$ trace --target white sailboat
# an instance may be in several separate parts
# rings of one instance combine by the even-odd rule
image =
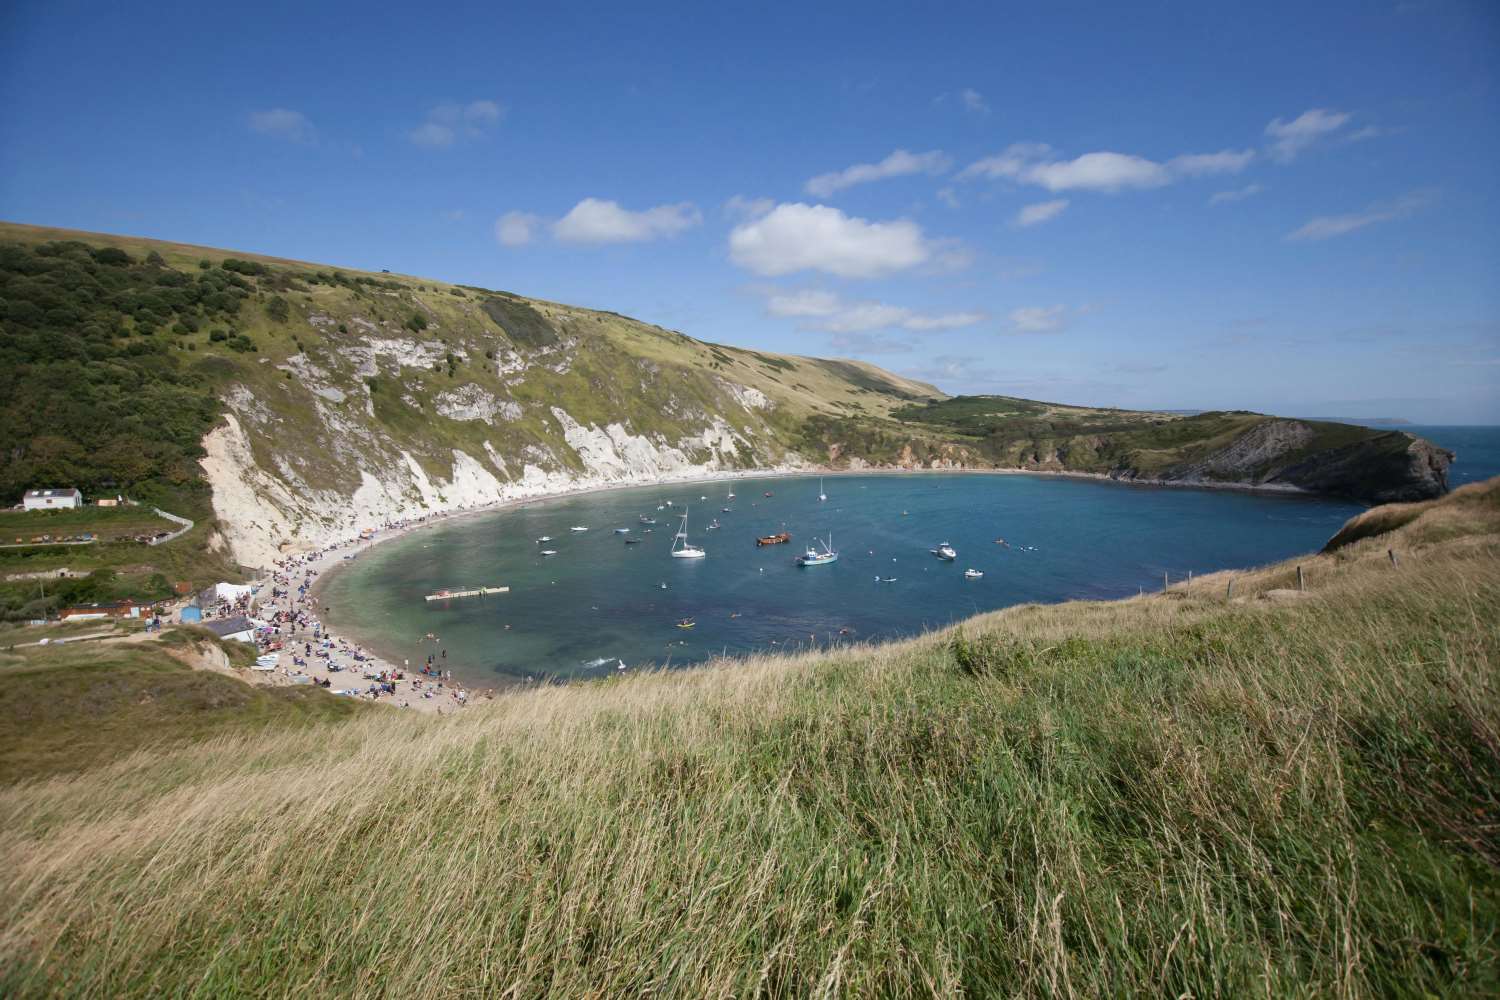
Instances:
[[[676,535],[670,554],[675,558],[702,558],[706,556],[706,550],[692,545],[688,542],[687,529],[688,514],[686,509],[682,517],[682,521],[679,531]]]
[[[817,499],[821,502],[824,502],[828,499],[826,493],[824,492],[823,477],[820,477],[820,492]]]

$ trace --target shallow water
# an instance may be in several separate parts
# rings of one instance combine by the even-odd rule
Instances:
[[[325,602],[339,609],[331,624],[397,661],[441,653],[457,678],[480,686],[507,677],[577,677],[610,674],[618,657],[631,666],[688,664],[723,652],[738,654],[910,635],[981,612],[1019,603],[1127,596],[1194,573],[1261,564],[1318,549],[1359,506],[1347,502],[1224,491],[1152,488],[1045,476],[927,474],[828,477],[828,502],[818,503],[819,479],[740,480],[611,491],[445,522],[367,550],[326,583]],[[705,560],[675,560],[667,554],[682,504],[690,506],[690,539],[708,550]],[[792,560],[812,537],[830,535],[841,559],[830,565],[798,569]],[[510,594],[426,602],[424,594],[483,585],[509,585]],[[754,538],[783,529],[794,534],[793,544],[756,548]],[[946,540],[959,550],[956,563],[940,562],[928,550]],[[615,527],[628,527],[641,544],[625,545]],[[649,534],[637,522],[642,513],[659,521]],[[964,579],[968,567],[983,571],[983,579]],[[675,627],[686,616],[697,622],[690,630]]]

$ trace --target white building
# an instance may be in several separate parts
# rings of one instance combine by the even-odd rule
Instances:
[[[83,498],[81,492],[75,488],[68,489],[43,489],[26,491],[23,497],[23,508],[28,511],[36,510],[67,509],[83,507]]]
[[[207,621],[200,623],[222,640],[237,641],[254,644],[255,640],[255,624],[248,618],[244,616],[238,616],[232,618]]]

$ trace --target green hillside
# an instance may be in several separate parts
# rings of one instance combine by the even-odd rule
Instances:
[[[945,398],[938,390],[863,363],[760,352],[715,343],[617,315],[482,288],[148,240],[0,223],[0,502],[13,503],[31,486],[77,486],[92,496],[122,494],[197,522],[179,542],[150,549],[128,543],[0,549],[0,618],[34,618],[70,600],[164,596],[167,582],[201,583],[269,565],[283,550],[338,540],[394,519],[595,485],[745,469],[874,466],[1032,469],[1091,473],[1124,479],[1300,488],[1372,501],[1423,499],[1445,490],[1448,454],[1405,433],[1240,413],[1187,416],[1087,408],[998,397]],[[49,593],[29,580],[66,567],[76,578],[100,569],[114,575],[60,585]]]
[[[91,666],[37,649],[0,658],[7,686],[0,748],[0,991],[9,996],[956,996],[1495,996],[1500,982],[1500,480],[1430,503],[1362,516],[1332,551],[1264,569],[1213,575],[1130,601],[1014,607],[911,642],[508,693],[446,719],[375,710],[317,722],[322,699],[247,705],[244,728],[225,723],[227,700],[132,665],[109,695],[137,705],[127,687],[168,692],[187,719],[151,743],[119,728],[99,729],[84,752],[23,770],[50,727],[76,727],[95,709],[72,678]],[[35,723],[10,707],[54,698]]]

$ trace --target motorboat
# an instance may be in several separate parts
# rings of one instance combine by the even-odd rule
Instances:
[[[956,551],[948,542],[944,542],[934,549],[930,550],[932,554],[944,561],[954,561],[956,558]]]
[[[540,551],[540,555],[545,556],[553,556],[559,553],[557,550],[545,549]]]
[[[536,543],[541,544],[549,542],[552,540],[551,536],[544,535],[535,539]]]
[[[656,520],[645,515],[640,515],[638,518],[639,523],[645,525],[656,525]]]
[[[785,531],[776,534],[758,537],[756,541],[757,547],[788,543],[792,540],[791,534]]]
[[[721,526],[717,519],[713,519],[706,527],[706,530],[718,530]]]
[[[572,526],[570,529],[571,531],[576,533],[588,531],[590,529],[586,526]]]
[[[821,541],[823,549],[820,553],[814,545],[809,545],[803,554],[795,558],[795,563],[800,567],[816,566],[834,562],[838,560],[838,553],[831,547],[831,534],[827,541]]]
[[[825,491],[824,490],[824,481],[822,477],[820,477],[820,491],[818,497],[819,502],[824,502],[828,499]]]
[[[614,533],[623,535],[628,533],[630,529],[626,527],[622,527],[614,529]]]
[[[694,546],[688,542],[687,528],[688,514],[686,510],[682,516],[682,522],[679,530],[675,536],[673,545],[670,553],[673,558],[682,558],[686,559],[701,558],[706,557],[706,551],[700,547]]]
[[[642,540],[635,538],[628,538],[628,537],[624,539],[624,544],[629,545],[634,545],[641,544]]]
[[[979,579],[984,576],[984,572],[971,568],[965,570],[964,575],[966,579]]]

